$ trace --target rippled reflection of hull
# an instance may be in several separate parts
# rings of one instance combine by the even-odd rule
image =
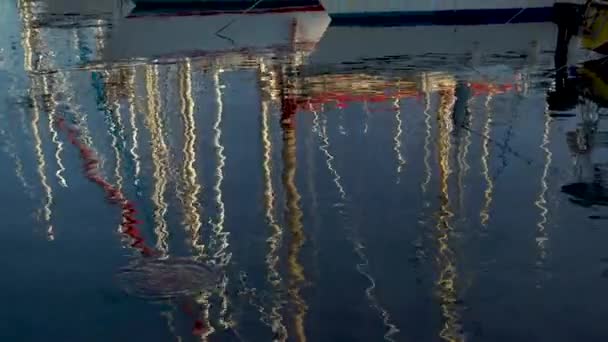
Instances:
[[[179,10],[204,11],[242,11],[246,10],[253,11],[276,10],[285,10],[306,8],[313,7],[323,9],[317,0],[270,0],[258,2],[255,0],[132,0],[136,6],[135,11],[151,11],[172,9]]]
[[[97,14],[107,12],[111,12],[113,8],[113,1],[85,0],[42,0],[42,2],[45,6],[45,12],[58,13],[86,13]]]
[[[118,282],[127,293],[133,295],[143,298],[154,299],[166,299],[195,294],[204,290],[211,290],[216,286],[219,277],[217,271],[206,264],[194,261],[188,258],[174,258],[170,259],[148,260],[137,260],[129,266],[122,269],[117,273],[116,278]]]
[[[555,0],[462,0],[440,1],[416,0],[378,0],[374,1],[362,0],[320,0],[335,21],[347,24],[374,24],[378,25],[399,24],[436,24],[460,22],[470,24],[497,22],[527,22],[550,21]]]
[[[113,32],[103,53],[103,58],[110,61],[136,59],[150,59],[177,56],[211,56],[237,52],[243,55],[254,55],[284,50],[291,51],[295,48],[301,50],[310,50],[321,37],[329,23],[329,18],[324,12],[312,11],[310,12],[276,13],[241,15],[222,15],[200,16],[125,18],[120,20]],[[216,33],[228,24],[231,24],[218,34]]]
[[[133,9],[133,4],[127,0],[38,0],[42,4],[42,8],[45,14],[50,15],[57,15],[57,18],[52,18],[56,20],[69,19],[67,18],[75,16],[82,17],[102,17],[106,15],[115,14],[125,16]]]
[[[552,62],[552,54],[542,55],[541,52],[555,50],[557,28],[551,23],[527,23],[525,24],[490,25],[481,27],[477,26],[435,26],[413,27],[352,27],[330,26],[310,58],[310,63],[318,65],[333,65],[346,62],[356,63],[365,59],[366,66],[379,67],[386,66],[392,70],[408,70],[461,68],[468,66],[508,63],[514,65],[533,62]],[[357,63],[346,67],[357,67]]]

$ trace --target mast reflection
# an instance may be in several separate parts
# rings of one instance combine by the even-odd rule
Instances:
[[[282,157],[284,165],[282,179],[286,194],[287,209],[286,214],[291,239],[288,245],[288,255],[287,260],[290,275],[288,285],[288,291],[296,309],[295,315],[293,319],[297,340],[303,342],[307,340],[306,336],[304,323],[306,314],[308,308],[300,292],[302,286],[306,280],[303,267],[299,260],[300,251],[305,241],[305,236],[303,230],[302,218],[303,214],[300,205],[301,197],[295,183],[295,179],[297,163],[296,154],[296,134],[295,129],[285,125],[283,132],[283,146]]]
[[[283,280],[278,268],[279,266],[279,254],[282,243],[284,232],[275,215],[275,205],[276,200],[272,173],[273,169],[272,164],[272,144],[270,131],[269,104],[268,100],[263,99],[261,102],[261,133],[263,153],[264,197],[264,205],[266,222],[271,230],[271,234],[267,240],[268,244],[268,250],[265,260],[267,271],[266,281],[272,286],[273,297],[268,319],[274,336],[274,341],[286,341],[288,337],[288,332],[283,321],[283,317],[281,312],[283,308],[281,292],[281,288]],[[272,81],[272,76],[266,68],[266,66],[262,60],[260,63],[260,72],[262,76],[266,75]],[[272,98],[272,92],[268,92],[268,96]]]
[[[141,167],[140,157],[137,151],[139,147],[138,141],[139,131],[136,118],[138,112],[136,106],[136,70],[133,66],[130,70],[127,82],[128,88],[127,98],[129,114],[129,123],[131,134],[131,147],[129,151],[135,166],[134,171],[134,184],[137,188],[140,182],[139,177],[140,177]]]
[[[216,181],[214,186],[215,200],[218,211],[216,220],[212,223],[213,229],[211,242],[213,250],[213,256],[215,263],[224,268],[228,266],[231,258],[231,254],[229,250],[229,238],[230,232],[224,231],[225,217],[225,205],[223,199],[223,191],[222,187],[224,178],[224,170],[226,158],[224,154],[224,147],[222,144],[222,133],[223,105],[220,77],[223,70],[217,68],[213,74],[213,81],[215,97],[217,106],[216,119],[213,126],[214,135],[213,142],[216,155]],[[220,286],[221,307],[219,321],[220,325],[225,329],[229,329],[235,324],[229,314],[230,299],[228,293],[229,277],[224,273]]]
[[[120,148],[121,142],[120,140],[124,141],[124,134],[121,121],[121,106],[119,100],[119,95],[117,87],[122,86],[119,71],[113,70],[109,70],[105,72],[108,81],[107,85],[104,89],[106,93],[105,96],[107,100],[108,104],[109,129],[111,137],[111,145],[114,152],[115,161],[114,164],[114,171],[115,185],[117,190],[122,193],[123,189],[123,179],[121,171],[122,163],[122,158]],[[118,225],[117,231],[122,231],[122,223]]]
[[[39,29],[33,27],[33,18],[32,5],[31,1],[19,0],[18,5],[22,19],[23,33],[21,42],[24,53],[24,68],[26,72],[30,74],[30,85],[29,94],[32,106],[33,117],[31,123],[31,129],[33,134],[35,155],[37,162],[37,173],[44,192],[44,196],[42,212],[46,228],[47,238],[51,241],[55,239],[53,226],[51,222],[53,198],[53,192],[46,175],[46,162],[42,147],[42,141],[39,130],[40,118],[40,114],[42,106],[38,98],[39,94],[44,91],[43,82],[48,82],[45,75],[39,76],[31,75],[31,73],[37,70],[38,66],[35,62],[39,60],[39,53],[35,53],[40,37]]]
[[[456,133],[456,145],[457,151],[456,153],[458,165],[457,176],[458,203],[458,211],[462,212],[466,212],[464,205],[465,180],[467,172],[470,168],[467,159],[471,142],[471,131],[467,128],[471,127],[472,117],[469,109],[475,97],[471,96],[469,87],[461,82],[458,82],[456,89],[456,101],[454,105],[454,121]]]
[[[58,134],[55,128],[54,121],[56,118],[56,110],[57,106],[56,95],[58,90],[51,87],[50,83],[56,84],[55,75],[51,75],[43,78],[43,92],[45,95],[48,102],[45,106],[48,118],[48,128],[51,135],[51,140],[55,147],[55,158],[58,169],[55,174],[61,186],[68,187],[67,182],[63,175],[65,168],[62,161],[61,154],[63,150],[63,143],[58,138]]]
[[[37,171],[45,196],[43,207],[43,217],[47,226],[46,230],[48,239],[51,241],[55,239],[53,226],[51,222],[52,213],[53,195],[52,189],[48,182],[46,175],[46,163],[44,154],[42,148],[42,142],[39,131],[40,113],[40,105],[37,99],[36,100],[34,95],[32,98],[33,102],[33,118],[31,124],[31,128],[34,136],[35,152],[37,163]],[[38,82],[34,81],[34,85]]]
[[[377,299],[375,294],[376,280],[367,270],[369,264],[369,260],[365,252],[365,247],[355,227],[351,226],[354,223],[344,222],[345,228],[351,235],[346,238],[353,244],[353,251],[360,261],[356,265],[357,272],[367,280],[369,285],[365,290],[365,296],[371,305],[380,315],[381,320],[385,326],[386,332],[383,337],[388,341],[394,341],[393,336],[399,332],[397,326],[391,322],[391,317],[389,312],[381,306]],[[346,206],[349,199],[341,181],[341,177],[333,165],[334,156],[329,151],[330,144],[327,129],[327,117],[325,116],[322,121],[321,128],[317,131],[321,141],[319,148],[326,158],[326,164],[338,192],[340,200],[342,206]],[[316,121],[318,113],[312,111]],[[344,217],[344,209],[340,209],[340,214]]]
[[[450,342],[463,342],[462,329],[460,315],[458,311],[458,295],[456,289],[457,272],[454,253],[450,244],[450,235],[453,230],[450,220],[455,215],[451,210],[451,204],[449,194],[449,177],[452,172],[450,164],[451,144],[451,134],[453,127],[451,116],[455,100],[454,88],[450,85],[446,85],[439,90],[440,101],[438,115],[439,130],[438,143],[439,173],[440,185],[440,206],[436,228],[437,232],[439,277],[437,283],[439,294],[441,311],[444,321],[439,336],[444,340]]]
[[[538,251],[536,265],[542,272],[547,256],[547,248],[548,236],[547,227],[549,208],[548,210],[546,195],[549,188],[547,180],[552,161],[552,153],[549,148],[550,140],[550,131],[552,119],[546,112],[544,118],[544,126],[540,148],[543,152],[545,157],[544,162],[543,171],[540,178],[540,191],[538,195],[538,199],[534,202],[536,207],[539,208],[540,214],[539,220],[536,225],[537,227],[536,237],[535,241],[537,245]],[[537,286],[542,286],[539,282]]]
[[[213,228],[214,258],[218,264],[223,266],[227,265],[230,259],[230,253],[228,253],[229,242],[228,238],[231,233],[224,231],[225,215],[225,207],[222,195],[222,185],[224,177],[224,170],[226,157],[223,155],[224,148],[221,142],[222,131],[221,127],[223,115],[223,104],[220,80],[221,70],[217,70],[213,75],[213,83],[217,107],[216,118],[213,126],[214,134],[213,142],[216,153],[217,166],[216,171],[216,182],[214,186],[215,198],[218,209],[217,219],[213,224]]]
[[[490,139],[486,138],[483,142],[482,148],[483,152],[481,160],[482,162],[482,171],[486,184],[486,189],[484,192],[484,204],[480,212],[481,225],[486,228],[490,217],[489,211],[492,202],[494,183],[489,173],[490,143]],[[483,137],[491,137],[492,117],[491,103],[493,98],[493,94],[491,91],[487,96],[485,104],[486,114],[486,119],[483,131]]]
[[[397,183],[401,182],[400,181],[400,175],[406,162],[402,152],[402,143],[401,138],[403,131],[403,121],[401,118],[401,106],[400,101],[398,97],[396,97],[393,103],[393,106],[396,124],[395,135],[393,139],[394,143],[394,149],[397,161],[397,170],[396,168],[397,176]]]
[[[432,126],[431,122],[432,118],[430,112],[431,102],[431,98],[432,94],[429,88],[427,75],[424,75],[423,78],[424,100],[425,105],[424,112],[423,111],[424,117],[425,135],[423,147],[424,151],[424,155],[423,160],[425,172],[425,179],[421,184],[421,188],[423,195],[426,195],[428,187],[432,177],[432,172],[430,163],[431,151],[430,147],[432,134]]]
[[[152,162],[154,166],[153,176],[154,184],[152,199],[155,207],[154,212],[154,230],[157,237],[156,248],[163,258],[168,256],[168,244],[167,240],[169,235],[165,218],[168,206],[165,200],[164,196],[166,189],[168,169],[167,162],[168,151],[163,138],[161,123],[159,117],[160,105],[160,94],[158,88],[158,66],[145,65],[145,79],[147,98],[147,112],[145,116],[145,123],[150,133],[152,148]]]
[[[183,224],[190,235],[190,241],[195,257],[202,258],[205,254],[204,246],[201,242],[200,232],[202,225],[198,197],[201,190],[195,165],[196,163],[196,129],[194,117],[195,103],[192,91],[191,66],[190,60],[186,61],[178,65],[178,73],[180,109],[184,128],[184,140],[183,155],[184,157],[181,178],[182,186],[182,194],[181,199],[184,213]]]

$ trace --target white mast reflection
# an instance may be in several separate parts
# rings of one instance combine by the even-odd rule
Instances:
[[[397,183],[401,182],[400,181],[400,175],[406,162],[404,156],[403,158],[401,137],[403,132],[402,125],[403,127],[403,121],[401,118],[401,107],[398,95],[394,100],[393,104],[393,108],[395,112],[396,130],[394,138],[394,149],[397,160],[397,170],[396,168],[397,176]]]
[[[222,132],[221,127],[223,112],[223,104],[220,80],[221,69],[213,73],[213,83],[217,107],[216,119],[213,126],[214,136],[213,140],[216,153],[217,164],[216,175],[216,182],[214,188],[216,199],[216,203],[218,207],[218,218],[213,224],[213,230],[216,246],[214,252],[214,257],[218,263],[223,266],[227,265],[230,259],[231,254],[227,252],[229,245],[228,237],[230,233],[224,231],[225,213],[225,208],[222,196],[222,185],[224,177],[224,171],[226,157],[223,155],[224,148],[221,142],[221,138]]]
[[[422,79],[423,83],[424,95],[424,101],[425,105],[424,112],[425,136],[423,148],[424,150],[424,157],[423,161],[425,168],[425,178],[421,185],[421,188],[423,195],[427,193],[428,187],[432,177],[432,171],[430,163],[431,151],[430,146],[432,134],[431,113],[430,115],[431,99],[432,93],[429,85],[428,84],[428,76],[424,75]]]
[[[48,113],[47,112],[48,120],[48,128],[51,135],[51,139],[55,147],[55,158],[58,169],[55,174],[59,182],[62,187],[68,187],[67,182],[63,175],[65,168],[62,161],[61,154],[63,150],[63,143],[58,138],[58,134],[55,128],[56,110],[57,106],[56,95],[58,89],[52,89],[49,83],[49,77],[52,77],[51,81],[55,81],[55,76],[42,76],[43,92],[46,97],[48,94],[48,107],[47,105]]]
[[[536,242],[538,250],[536,265],[541,271],[545,265],[547,257],[547,243],[549,239],[547,229],[548,216],[549,210],[547,206],[547,202],[546,195],[549,188],[547,180],[549,171],[552,163],[552,153],[549,148],[552,118],[548,114],[547,109],[544,114],[544,126],[540,148],[543,152],[545,156],[543,171],[540,178],[540,191],[538,195],[538,199],[535,202],[535,206],[540,210],[539,214],[540,214],[539,220],[536,225],[537,229],[535,242]],[[537,287],[541,287],[542,280],[537,283]]]
[[[365,295],[370,304],[380,315],[387,332],[383,336],[386,341],[394,341],[393,335],[397,334],[400,330],[391,322],[391,318],[389,312],[381,306],[376,297],[375,293],[376,281],[367,270],[369,261],[365,252],[365,247],[354,227],[350,226],[345,228],[350,231],[351,235],[348,239],[353,243],[353,252],[359,257],[359,263],[355,266],[358,273],[368,280],[369,284],[365,291]],[[327,118],[325,117],[322,122],[321,129],[318,130],[322,145],[318,146],[326,157],[326,164],[329,171],[333,177],[333,181],[338,191],[342,207],[348,202],[348,196],[341,182],[341,177],[333,165],[334,156],[329,151],[330,144],[327,129]],[[316,121],[319,113],[313,112]]]
[[[440,89],[440,102],[438,114],[439,130],[438,147],[440,186],[440,208],[438,213],[437,230],[438,253],[437,257],[440,275],[437,283],[440,300],[440,306],[443,319],[443,326],[439,334],[442,339],[448,342],[460,342],[464,341],[461,331],[460,315],[457,308],[458,295],[456,289],[457,272],[454,253],[450,245],[450,235],[453,230],[450,222],[453,215],[449,195],[449,177],[452,172],[450,165],[451,143],[451,134],[453,130],[451,116],[455,100],[453,86],[447,85]]]
[[[40,113],[41,105],[38,100],[38,96],[37,91],[40,91],[41,86],[37,76],[30,76],[30,97],[32,104],[33,118],[31,122],[31,127],[34,139],[35,154],[37,161],[37,171],[45,196],[43,203],[43,217],[46,227],[47,238],[51,241],[55,239],[53,227],[51,220],[52,215],[53,193],[46,176],[46,163],[44,154],[42,148],[42,142],[39,131]],[[21,42],[24,52],[24,68],[27,73],[35,72],[34,59],[34,51],[37,39],[39,39],[39,30],[33,28],[32,22],[33,20],[32,3],[24,0],[19,0],[18,5],[22,17],[23,27],[23,33]],[[48,76],[42,75],[43,79]]]
[[[229,238],[230,232],[224,231],[225,217],[225,206],[222,194],[222,187],[224,176],[224,170],[226,157],[223,152],[224,150],[221,139],[222,133],[223,103],[220,76],[223,71],[222,69],[216,69],[213,74],[213,84],[217,106],[216,119],[213,126],[214,135],[213,142],[216,154],[216,181],[214,186],[215,198],[217,209],[217,219],[212,223],[213,235],[211,242],[215,243],[213,249],[215,262],[222,267],[226,267],[229,263],[232,255],[229,251]],[[224,273],[220,286],[221,307],[220,312],[219,323],[225,329],[229,329],[234,323],[228,314],[230,303],[227,291],[229,280],[228,276]]]
[[[283,280],[278,269],[279,257],[279,252],[282,244],[283,236],[283,229],[278,222],[275,216],[275,192],[273,188],[272,165],[272,144],[269,125],[269,105],[268,101],[262,100],[262,127],[261,131],[262,135],[263,159],[264,187],[264,199],[265,215],[267,223],[272,231],[269,238],[267,240],[269,248],[265,260],[268,269],[267,278],[267,282],[273,287],[273,294],[272,307],[269,314],[270,325],[275,336],[274,341],[279,341],[283,342],[287,340],[288,336],[287,330],[283,322],[283,317],[281,313],[283,306],[280,291]],[[265,65],[261,63],[262,69]],[[260,70],[264,73],[265,70]]]
[[[491,102],[493,98],[493,91],[490,91],[487,96],[485,104],[486,114],[486,120],[483,131],[483,136],[486,137],[483,142],[482,149],[483,151],[481,160],[482,162],[482,171],[486,184],[486,189],[484,192],[484,204],[480,212],[481,225],[485,228],[490,218],[490,209],[493,197],[493,190],[494,186],[493,181],[489,173],[490,143],[490,139],[492,131],[492,117],[493,115],[491,107]]]
[[[154,167],[153,176],[154,182],[154,186],[152,198],[155,207],[154,212],[154,230],[157,237],[156,248],[161,254],[161,258],[168,256],[168,230],[165,218],[168,206],[164,196],[166,190],[167,176],[167,148],[163,138],[161,123],[159,119],[160,103],[160,96],[158,88],[158,66],[145,65],[145,79],[147,98],[147,112],[145,116],[145,122],[151,136],[152,152],[152,160]]]
[[[137,151],[139,147],[138,142],[139,130],[137,125],[136,118],[138,112],[135,105],[136,97],[136,83],[135,85],[136,70],[133,66],[130,70],[129,76],[127,81],[129,90],[128,93],[127,98],[129,109],[129,122],[131,134],[131,147],[129,150],[134,163],[135,163],[134,182],[136,186],[139,186],[139,179],[141,170],[140,159]]]

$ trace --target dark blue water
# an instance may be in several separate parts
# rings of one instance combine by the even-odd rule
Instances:
[[[237,19],[220,38],[213,32],[238,16],[113,18],[106,10],[91,7],[78,16],[59,16],[58,3],[3,1],[0,5],[0,200],[1,230],[0,341],[562,341],[604,341],[608,333],[604,320],[608,312],[608,253],[605,249],[608,194],[608,145],[603,80],[608,80],[603,63],[571,41],[567,65],[555,66],[557,27],[549,23],[477,27],[359,28],[331,27],[322,12],[253,15]],[[149,259],[166,265],[116,281],[124,267],[143,267]],[[183,270],[190,262],[204,268]]]

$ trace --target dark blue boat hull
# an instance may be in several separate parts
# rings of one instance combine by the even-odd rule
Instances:
[[[257,2],[250,0],[221,0],[199,1],[190,1],[186,0],[182,1],[160,0],[135,0],[135,11],[156,11],[163,10],[186,11],[241,11],[248,9]],[[321,7],[318,0],[264,0],[255,6],[255,10],[264,10],[279,9],[294,8]]]

